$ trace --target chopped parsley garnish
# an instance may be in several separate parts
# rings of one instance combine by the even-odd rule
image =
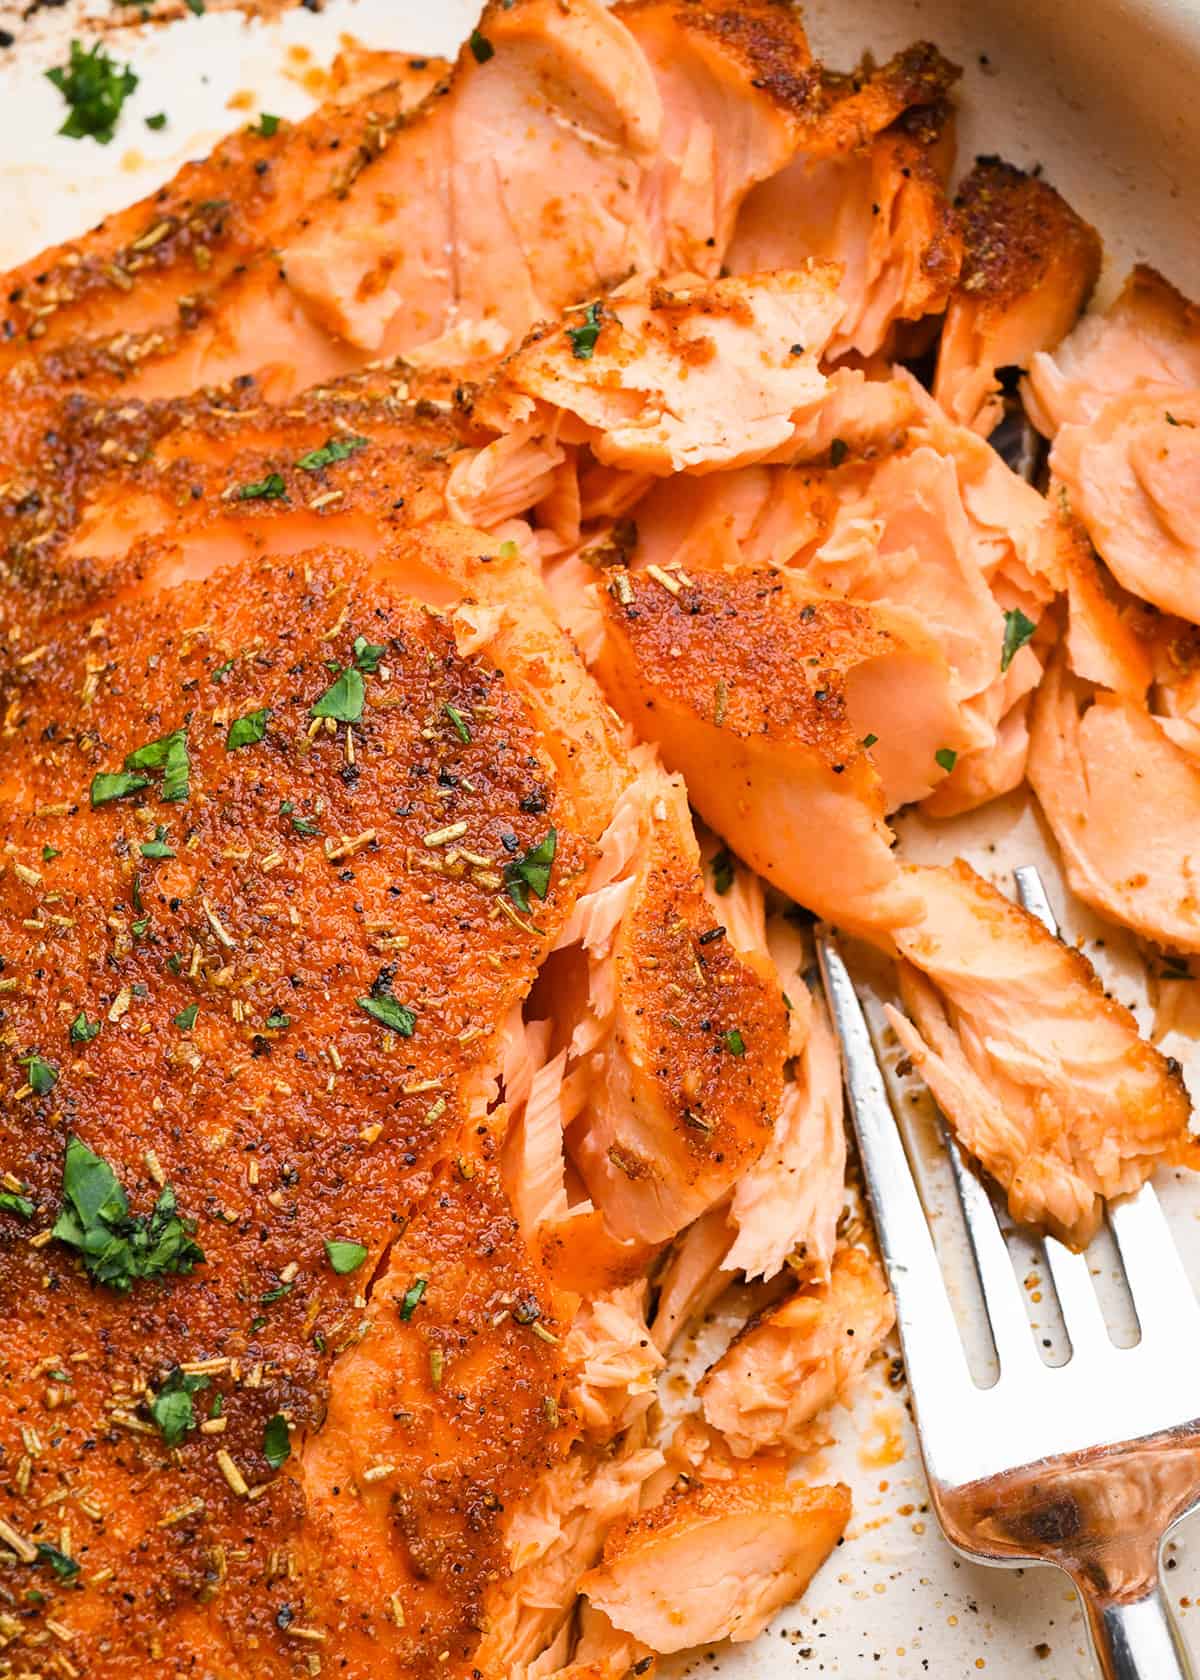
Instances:
[[[235,663],[234,659],[229,658],[213,669],[211,673],[211,679],[215,682],[222,682],[226,674],[233,669]]]
[[[1001,673],[1006,672],[1017,652],[1030,641],[1037,628],[1036,623],[1028,618],[1020,609],[1013,609],[1005,612],[1005,624],[1000,667]]]
[[[127,1195],[109,1164],[86,1147],[73,1133],[68,1140],[63,1169],[64,1205],[53,1227],[53,1236],[79,1252],[89,1273],[96,1281],[126,1293],[136,1279],[172,1273],[188,1274],[205,1256],[193,1239],[196,1222],[179,1217],[174,1189],[164,1185],[149,1215],[130,1215]]]
[[[234,498],[240,501],[286,499],[286,482],[281,474],[274,472],[259,480],[240,485],[236,490]]]
[[[176,1026],[184,1031],[189,1031],[194,1028],[198,1014],[198,1004],[193,1002],[176,1014],[173,1019]]]
[[[265,1018],[265,1026],[271,1030],[283,1030],[291,1025],[291,1017],[285,1013],[277,1010],[272,1012]]]
[[[455,731],[464,744],[469,744],[472,739],[471,730],[460,712],[453,704],[446,702],[443,709]]]
[[[272,1469],[279,1470],[291,1455],[289,1431],[287,1421],[282,1414],[277,1413],[269,1419],[264,1428],[263,1445],[263,1454]]]
[[[414,1279],[404,1294],[399,1311],[399,1315],[402,1321],[410,1321],[416,1308],[420,1303],[426,1292],[428,1285],[428,1279],[420,1276]]]
[[[957,760],[957,752],[947,748],[941,748],[935,754],[935,763],[948,773],[953,771]]]
[[[832,467],[837,468],[845,461],[849,453],[848,444],[841,438],[835,438],[832,442],[830,448],[830,459]]]
[[[40,1542],[36,1545],[37,1555],[36,1564],[48,1564],[59,1579],[65,1581],[70,1581],[79,1575],[81,1566],[75,1559],[48,1543]]]
[[[140,843],[139,851],[144,858],[156,859],[174,858],[176,854],[174,850],[167,842],[167,830],[165,826],[158,825],[155,830],[155,834],[152,840]]]
[[[188,1375],[177,1365],[168,1375],[163,1385],[151,1399],[149,1409],[168,1447],[178,1447],[197,1423],[192,1398],[193,1394],[210,1386],[206,1375]]]
[[[190,765],[185,728],[180,728],[143,746],[127,756],[124,767],[128,773],[162,769],[163,781],[160,796],[164,802],[178,802],[188,799]],[[93,804],[95,799],[93,783]]]
[[[150,778],[126,772],[99,772],[93,778],[90,790],[91,806],[95,808],[107,803],[139,792],[150,785]]]
[[[152,115],[145,118],[145,126],[152,131],[160,131],[165,128],[167,121],[167,116],[165,112],[161,112]]]
[[[46,1095],[52,1090],[59,1078],[58,1068],[35,1053],[21,1062],[26,1069],[27,1082],[35,1095]]]
[[[510,860],[504,867],[504,882],[510,897],[520,910],[526,913],[530,911],[528,892],[533,892],[538,899],[543,900],[547,897],[552,864],[555,856],[557,837],[555,828],[551,827],[542,841],[525,852],[521,858]]]
[[[567,329],[567,336],[571,343],[573,356],[577,359],[588,360],[592,358],[602,325],[601,304],[596,301],[588,305],[581,325]]]
[[[733,857],[728,848],[722,847],[713,857],[711,863],[713,886],[718,895],[723,896],[729,892],[734,882],[735,868]]]
[[[324,1246],[332,1270],[339,1275],[347,1275],[357,1270],[366,1260],[368,1253],[367,1247],[355,1241],[336,1239],[326,1239]]]
[[[102,1028],[102,1021],[98,1019],[94,1022],[89,1020],[85,1011],[81,1010],[72,1021],[69,1028],[69,1042],[74,1043],[88,1043],[95,1039],[99,1034]]]
[[[260,136],[266,138],[272,137],[276,134],[281,120],[278,115],[262,112],[259,116],[258,122],[254,130]]]
[[[871,732],[863,737],[860,744],[864,749],[868,749],[877,743],[878,737],[875,733]]]
[[[294,1282],[288,1282],[275,1287],[260,1296],[260,1304],[273,1304],[289,1295],[294,1287]]]
[[[138,78],[129,65],[120,68],[99,41],[87,52],[78,40],[72,39],[68,65],[47,70],[46,77],[61,93],[71,111],[57,133],[72,138],[90,137],[105,146],[113,139],[122,106],[138,85]]]
[[[367,446],[370,440],[360,435],[330,436],[323,446],[308,452],[297,460],[296,466],[307,472],[316,472],[346,459]]]
[[[386,652],[385,645],[369,643],[362,635],[355,637],[353,648],[355,666],[361,671],[371,674],[376,672]]]
[[[745,1042],[742,1034],[738,1028],[731,1028],[722,1034],[722,1040],[727,1050],[736,1057],[743,1057],[745,1053]]]
[[[225,744],[225,751],[231,752],[260,742],[265,737],[267,723],[271,715],[271,707],[263,707],[233,721],[229,728]]]
[[[205,0],[185,0],[188,9],[194,16],[201,16],[205,14],[206,9]]]
[[[60,850],[47,843],[42,846],[41,856],[43,862],[49,862],[62,855]]]
[[[493,43],[476,27],[470,35],[468,44],[477,64],[484,64],[494,56],[495,52]]]
[[[332,718],[339,722],[351,723],[359,720],[362,715],[365,693],[362,675],[354,666],[347,666],[312,706],[310,715],[319,718]]]
[[[357,999],[359,1007],[386,1027],[404,1037],[412,1037],[415,1030],[416,1015],[412,1009],[402,1004],[387,992],[379,995],[363,996]]]
[[[135,937],[143,937],[146,933],[150,924],[150,918],[146,916],[131,924],[131,930]]]
[[[291,819],[294,830],[303,837],[314,837],[320,834],[319,826],[313,820],[300,816],[292,815]]]
[[[34,1211],[34,1204],[31,1199],[19,1193],[4,1189],[0,1193],[0,1210],[14,1215],[24,1220],[31,1218]]]

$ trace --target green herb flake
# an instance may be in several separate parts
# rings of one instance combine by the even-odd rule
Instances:
[[[357,999],[358,1006],[386,1027],[404,1037],[412,1037],[415,1031],[416,1015],[412,1009],[402,1004],[392,996],[386,993],[381,995],[364,996]]]
[[[157,825],[155,830],[155,834],[152,840],[141,843],[139,848],[141,856],[151,859],[164,859],[176,857],[176,853],[167,841],[167,830],[165,826]]]
[[[166,1446],[174,1448],[181,1444],[189,1431],[196,1427],[196,1418],[192,1398],[193,1394],[210,1386],[206,1375],[187,1375],[177,1365],[170,1372],[162,1386],[150,1401],[150,1412],[162,1435]]]
[[[265,1018],[265,1027],[270,1030],[283,1030],[291,1026],[291,1017],[280,1011],[273,1011]]]
[[[369,441],[366,437],[355,435],[329,437],[323,446],[308,452],[297,460],[296,466],[305,472],[317,472],[327,467],[347,459],[368,445]]]
[[[602,325],[602,317],[601,304],[597,301],[587,305],[582,325],[566,329],[567,336],[571,343],[573,356],[580,360],[588,360],[592,358]]]
[[[733,857],[728,848],[723,847],[712,857],[711,864],[713,887],[717,894],[723,896],[731,890],[735,876],[735,866]]]
[[[399,1315],[402,1321],[407,1322],[411,1320],[415,1310],[420,1303],[426,1292],[428,1285],[428,1280],[422,1276],[418,1276],[413,1281],[404,1294],[399,1311]]]
[[[472,740],[472,735],[469,727],[459,710],[452,704],[448,702],[443,705],[443,710],[461,741],[465,744],[470,744]]]
[[[185,0],[188,9],[194,16],[204,16],[206,9],[205,0]]]
[[[36,1547],[37,1552],[36,1565],[47,1564],[58,1578],[65,1582],[73,1581],[80,1573],[81,1566],[76,1560],[49,1543],[39,1542]]]
[[[239,501],[287,499],[286,483],[282,475],[274,471],[259,480],[249,482],[238,487],[233,498]]]
[[[194,1028],[198,1015],[198,1004],[193,1002],[176,1014],[173,1019],[175,1026],[184,1031],[190,1031]]]
[[[96,808],[112,801],[136,794],[150,785],[150,778],[126,772],[99,772],[93,777],[90,790],[91,807]]]
[[[1002,673],[1007,671],[1017,652],[1030,641],[1037,628],[1036,623],[1028,618],[1020,609],[1013,609],[1005,612],[1005,624],[1000,667]]]
[[[78,40],[72,39],[68,65],[53,68],[44,74],[58,90],[71,110],[57,133],[72,138],[90,137],[106,146],[113,139],[122,106],[138,85],[138,78],[129,65],[120,68],[99,40],[86,52]]]
[[[470,35],[468,42],[469,47],[477,63],[482,65],[494,57],[495,49],[492,42],[476,27]]]
[[[271,715],[271,707],[264,707],[236,719],[230,724],[225,744],[225,751],[230,752],[261,742],[265,735],[268,721]]]
[[[281,120],[278,115],[262,112],[259,116],[258,122],[253,131],[263,138],[272,138],[278,130]]]
[[[0,1189],[0,1211],[12,1214],[24,1220],[30,1219],[35,1211],[35,1205],[31,1199],[19,1193],[6,1189]]]
[[[355,638],[353,646],[354,662],[358,670],[371,674],[375,673],[386,653],[385,645],[371,643],[360,635]]]
[[[261,1304],[266,1305],[273,1304],[289,1295],[294,1287],[294,1281],[276,1286],[270,1290],[263,1293],[259,1298]]]
[[[368,1254],[367,1247],[355,1241],[339,1239],[326,1239],[324,1245],[331,1268],[337,1275],[347,1275],[357,1270],[366,1261]]]
[[[205,1256],[193,1239],[196,1222],[179,1217],[174,1189],[164,1185],[149,1215],[131,1216],[125,1191],[108,1163],[88,1149],[74,1133],[68,1139],[63,1168],[64,1203],[51,1234],[79,1253],[88,1272],[98,1282],[125,1293],[136,1279],[175,1273],[187,1275]]]
[[[145,916],[131,924],[131,930],[134,936],[139,938],[144,936],[148,931],[150,924],[150,920],[149,916]]]
[[[745,1055],[745,1043],[744,1038],[740,1030],[736,1028],[731,1028],[722,1034],[722,1041],[729,1052],[734,1056],[740,1058]]]
[[[209,1407],[209,1418],[213,1419],[221,1417],[224,1412],[224,1397],[220,1392],[216,1392],[212,1398]]]
[[[861,743],[862,748],[868,749],[874,746],[878,742],[878,737],[875,733],[871,732],[862,738]]]
[[[318,825],[310,819],[300,816],[293,815],[291,819],[293,829],[303,837],[315,837],[320,835],[320,830]]]
[[[26,1069],[27,1082],[36,1096],[47,1095],[58,1082],[59,1072],[57,1068],[36,1053],[22,1060],[22,1064]]]
[[[947,748],[941,748],[935,754],[935,761],[937,765],[948,773],[953,771],[957,761],[957,752]]]
[[[362,715],[365,696],[365,690],[362,675],[354,666],[347,666],[311,707],[310,715],[316,718],[332,718],[337,722],[352,723],[358,721]]]
[[[47,843],[42,846],[41,855],[42,861],[46,863],[50,862],[62,855],[60,850]]]
[[[263,1443],[263,1455],[272,1469],[278,1470],[286,1463],[291,1454],[289,1430],[286,1418],[281,1413],[276,1413],[269,1419],[264,1428]]]
[[[137,749],[125,758],[124,767],[127,772],[142,772],[148,770],[163,770],[163,780],[160,796],[164,802],[179,802],[187,799],[189,791],[190,764],[185,728],[180,728]]]
[[[556,852],[556,829],[551,827],[543,840],[529,850],[519,859],[513,859],[504,866],[504,882],[510,897],[520,910],[526,913],[530,911],[528,892],[532,891],[538,899],[545,900],[548,891],[551,869]]]
[[[145,126],[152,131],[160,131],[164,129],[167,123],[167,115],[164,111],[145,117]]]
[[[218,683],[222,682],[224,678],[233,668],[235,663],[234,659],[229,658],[213,669],[211,673],[211,680]]]
[[[85,1011],[81,1010],[71,1022],[69,1028],[69,1042],[76,1044],[89,1043],[98,1036],[102,1028],[102,1022],[99,1018],[94,1022],[89,1020]]]

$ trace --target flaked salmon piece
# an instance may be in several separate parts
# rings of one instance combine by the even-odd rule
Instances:
[[[796,1483],[782,1486],[748,1466],[737,1479],[677,1484],[657,1505],[618,1526],[606,1539],[602,1561],[583,1578],[580,1589],[615,1624],[660,1653],[669,1653],[726,1639],[739,1643],[756,1637],[779,1609],[799,1596],[836,1544],[850,1515],[850,1492],[842,1485],[809,1488]]]
[[[793,1254],[819,1277],[827,1273],[833,1255],[837,1225],[843,1204],[846,1151],[840,1061],[836,1043],[822,1005],[811,1002],[802,981],[789,994],[793,1005],[792,1018],[803,1011],[808,1016],[792,1079],[786,1084],[772,1138],[762,1156],[736,1183],[729,1213],[737,1234],[724,1259],[724,1267],[745,1272],[747,1278],[774,1276]]]
[[[539,330],[504,365],[499,390],[489,403],[476,402],[476,414],[507,404],[518,418],[532,400],[558,411],[570,428],[569,440],[587,443],[596,459],[607,465],[659,476],[734,468],[787,447],[795,431],[793,417],[819,408],[828,384],[817,365],[841,314],[835,266],[818,262],[785,272],[706,281],[670,280],[623,291],[566,315],[562,326]]]
[[[82,237],[46,251],[2,277],[3,317],[0,321],[0,370],[33,352],[41,357],[70,341],[171,326],[182,302],[212,290],[239,265],[252,259],[309,204],[329,191],[343,191],[366,164],[393,141],[405,114],[415,109],[449,69],[443,60],[377,51],[361,62],[334,63],[332,99],[303,120],[248,124],[219,142],[205,159],[185,164],[165,186],[127,209],[108,216]]]
[[[1142,699],[1155,676],[1156,648],[1161,640],[1159,615],[1121,588],[1094,552],[1085,532],[1076,520],[1068,522],[1067,579],[1068,621],[1064,647],[1071,672],[1086,681],[1138,700]]]
[[[569,1665],[546,1670],[546,1680],[628,1680],[631,1675],[642,1680],[652,1680],[657,1672],[656,1655],[640,1641],[616,1629],[605,1615],[585,1600],[581,1601],[578,1612],[579,1636]]]
[[[157,1275],[137,1276],[122,1235],[130,1297],[92,1278],[70,1243],[5,1242],[0,1357],[9,1373],[0,1422],[6,1440],[41,1393],[34,1374],[62,1355],[68,1314],[76,1420],[31,1474],[34,1497],[60,1473],[102,1488],[106,1523],[76,1529],[70,1547],[88,1583],[65,1603],[49,1571],[29,1631],[62,1610],[114,1672],[136,1673],[153,1637],[182,1665],[228,1673],[273,1680],[295,1667],[284,1604],[348,1676],[442,1673],[441,1652],[470,1667],[483,1595],[507,1567],[502,1515],[565,1445],[544,1400],[563,1396],[561,1305],[523,1239],[492,1164],[496,1139],[475,1103],[500,1058],[502,1029],[568,914],[591,851],[541,742],[541,724],[489,653],[460,654],[451,622],[405,596],[403,567],[382,573],[353,553],[316,551],[296,563],[264,558],[82,615],[46,616],[37,645],[5,638],[3,683],[28,727],[0,740],[0,798],[13,861],[0,886],[8,969],[6,1087],[4,1155],[47,1229],[77,1178],[80,1147],[109,1163],[137,1221],[162,1235]],[[541,847],[557,836],[534,932],[503,913],[503,860]],[[210,1381],[177,1445],[168,1445],[145,1402],[193,1361]],[[197,1600],[187,1560],[224,1546],[228,1568],[217,1599]],[[218,1451],[197,1426],[219,1394],[227,1424]],[[116,1367],[128,1387],[128,1427],[113,1428]],[[59,741],[53,724],[69,713],[88,722]],[[510,1291],[523,1313],[498,1316],[497,1295]],[[282,1549],[294,1560],[283,1576],[268,1561]],[[230,1347],[254,1380],[237,1383]],[[340,1497],[351,1470],[362,1497]]]
[[[614,573],[604,600],[608,638],[598,669],[609,695],[638,732],[658,742],[668,764],[682,772],[705,823],[730,840],[752,868],[799,902],[844,924],[881,929],[910,920],[918,911],[890,849],[883,813],[914,783],[926,793],[941,773],[935,754],[967,741],[944,659],[915,621],[875,608],[805,594],[785,573],[757,570],[737,574]]]
[[[693,1222],[676,1240],[658,1281],[658,1296],[652,1327],[655,1344],[667,1354],[681,1331],[706,1311],[733,1278],[735,1272],[723,1264],[732,1236],[727,1202],[722,1202]]]
[[[657,1378],[666,1363],[645,1320],[649,1285],[645,1277],[619,1289],[604,1291],[583,1303],[563,1344],[563,1357],[568,1367],[567,1401],[583,1435],[599,1442],[608,1442],[646,1412],[655,1397]]]
[[[795,161],[749,193],[725,260],[734,273],[796,268],[807,257],[839,263],[845,312],[828,352],[834,358],[853,353],[869,357],[887,349],[897,325],[943,311],[958,277],[963,243],[945,189],[954,154],[950,105],[938,97],[898,116],[892,125],[850,150],[807,154],[802,147]],[[929,95],[935,82],[947,87],[957,72],[935,58],[928,66],[922,92]]]
[[[844,1399],[892,1328],[896,1315],[880,1266],[861,1249],[848,1247],[837,1250],[827,1284],[810,1284],[746,1326],[703,1379],[697,1390],[706,1422],[719,1431],[736,1457],[745,1458],[762,1451],[804,1452],[829,1440],[828,1430],[816,1421],[837,1399]]]
[[[1126,590],[1169,613],[1200,623],[1200,452],[1200,383],[1191,390],[1144,386],[1108,400],[1097,414],[1082,423],[1067,423],[1057,432],[1050,460],[1052,473],[1107,567]]]
[[[922,812],[933,818],[946,819],[974,810],[1019,788],[1025,780],[1030,743],[1029,722],[1031,695],[1025,692],[996,722],[992,744],[958,756],[949,774],[922,803]]]
[[[567,1459],[536,1480],[526,1496],[517,1502],[506,1528],[511,1574],[494,1585],[486,1600],[487,1627],[475,1657],[476,1666],[486,1675],[520,1674],[552,1645],[575,1608],[581,1577],[599,1560],[606,1534],[614,1523],[636,1515],[641,1502],[663,1479],[664,1456],[658,1448],[636,1444],[623,1446],[613,1455],[599,1454],[587,1447],[577,1447]]]
[[[1169,949],[1200,951],[1200,860],[1194,841],[1200,816],[1200,760],[1172,740],[1138,693],[1093,690],[1070,675],[1059,658],[1050,666],[1035,702],[1028,776],[1058,845],[1071,891],[1102,913]]]
[[[1097,417],[1110,398],[1134,393],[1145,386],[1193,390],[1200,386],[1200,312],[1155,269],[1139,263],[1130,273],[1120,294],[1106,312],[1087,314],[1055,351],[1035,354],[1022,390],[1028,414],[1045,436],[1053,438],[1064,424],[1082,424]]]
[[[979,1160],[1005,1190],[1014,1218],[1047,1228],[1074,1245],[1085,1246],[1100,1223],[1105,1198],[1136,1190],[1159,1165],[1187,1156],[1189,1101],[1177,1070],[1140,1037],[1132,1014],[1108,996],[1084,955],[1061,942],[959,860],[949,868],[906,866],[905,877],[923,901],[924,920],[894,935],[901,958],[901,991],[911,1021],[889,1006],[889,1019],[967,1151]],[[1123,800],[1127,808],[1131,759],[1124,758]]]
[[[933,393],[953,420],[987,437],[1004,414],[998,369],[1028,369],[1036,353],[1053,351],[1075,324],[1098,278],[1101,258],[1101,238],[1040,175],[1027,173],[995,157],[979,158],[959,188],[955,201],[964,233],[963,263],[941,331]]]
[[[684,270],[715,277],[747,189],[789,163],[806,124],[815,87],[821,82],[798,13],[762,0],[707,0],[682,8],[673,0],[624,0],[615,11],[639,44],[653,72],[661,101],[662,123],[657,156],[642,187],[643,209],[663,273]]]
[[[568,1149],[590,1195],[616,1237],[653,1243],[667,1240],[721,1199],[741,1172],[762,1152],[779,1103],[786,1035],[783,1006],[771,965],[753,953],[739,953],[715,928],[700,879],[699,858],[682,781],[657,772],[651,799],[642,807],[632,892],[613,935],[611,958],[592,973],[594,1025],[574,1029],[580,1054],[592,1057],[591,1082],[582,1111],[568,1128]],[[587,1038],[602,1030],[605,1036],[593,1049]]]

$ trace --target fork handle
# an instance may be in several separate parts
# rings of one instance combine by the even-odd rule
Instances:
[[[1096,1594],[1094,1587],[1076,1577],[1075,1582],[1086,1610],[1093,1646],[1104,1680],[1194,1680],[1194,1671],[1185,1646],[1157,1580],[1145,1596],[1124,1604]]]

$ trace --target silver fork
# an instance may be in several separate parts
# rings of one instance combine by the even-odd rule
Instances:
[[[1151,1186],[1110,1206],[1109,1219],[1142,1332],[1135,1347],[1118,1349],[1109,1337],[1086,1258],[1048,1237],[1043,1246],[1070,1343],[1070,1360],[1052,1369],[1038,1355],[1016,1274],[987,1190],[946,1133],[956,1185],[999,1365],[999,1377],[989,1389],[978,1386],[970,1373],[935,1248],[861,1007],[831,930],[818,927],[817,950],[825,989],[842,1045],[845,1080],[867,1187],[893,1292],[918,1435],[935,1511],[949,1542],[969,1560],[1009,1567],[1044,1562],[1065,1570],[1081,1596],[1099,1669],[1107,1680],[1193,1680],[1193,1669],[1160,1585],[1160,1552],[1166,1533],[1200,1502],[1200,1308]],[[1025,907],[1058,932],[1037,871],[1016,870],[1018,894]]]

